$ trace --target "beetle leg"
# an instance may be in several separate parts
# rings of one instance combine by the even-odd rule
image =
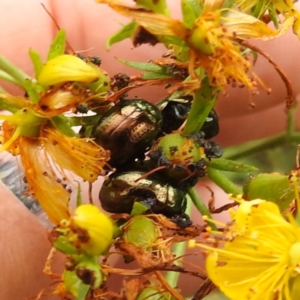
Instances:
[[[185,228],[192,225],[192,221],[191,221],[189,216],[185,213],[181,213],[180,215],[176,215],[171,217],[170,219],[180,227],[183,228]]]

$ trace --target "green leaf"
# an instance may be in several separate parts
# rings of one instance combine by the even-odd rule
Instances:
[[[189,29],[192,29],[194,26],[196,20],[200,15],[202,10],[200,6],[200,1],[194,0],[181,0],[181,7],[183,18],[182,20],[184,25]]]
[[[18,80],[17,82],[16,79],[12,77],[12,76],[1,70],[0,71],[0,79],[2,79],[4,81],[12,83],[19,86]],[[22,85],[21,87],[23,87]]]
[[[156,13],[168,16],[170,15],[170,12],[168,8],[167,4],[165,0],[154,0],[156,1],[150,0],[136,0],[135,2],[139,5]]]
[[[24,88],[26,91],[29,97],[33,103],[38,103],[38,102],[40,99],[40,93],[46,91],[44,87],[40,85],[36,82],[30,79],[26,79],[24,82]]]
[[[122,29],[117,32],[110,37],[109,38],[106,43],[106,48],[108,49],[114,44],[124,40],[128,38],[132,37],[132,36],[139,25],[135,22],[134,21],[129,23],[128,24],[123,26]]]
[[[51,45],[48,53],[47,60],[47,61],[56,57],[64,54],[65,50],[66,38],[66,33],[64,29],[63,29],[59,31]]]
[[[244,184],[243,189],[244,193],[247,198],[247,200],[260,199],[266,200],[277,204],[282,212],[290,205],[295,196],[295,192],[291,184],[288,176],[275,173],[261,173],[254,178],[248,182]]]
[[[76,135],[76,134],[73,129],[72,129],[69,121],[68,118],[62,115],[57,116],[53,117],[52,116],[51,121],[52,125],[56,128],[62,133],[67,136],[71,137],[75,137]]]
[[[24,88],[24,81],[26,78],[30,78],[30,76],[29,76],[17,67],[4,57],[0,55],[0,70],[7,74],[7,79],[3,78],[1,78],[5,80],[9,79],[12,79],[14,84],[15,84],[23,88]],[[2,73],[1,71],[2,75],[5,75]]]
[[[217,158],[219,159],[212,159],[212,160],[208,162],[208,167],[224,171],[233,172],[245,173],[258,171],[259,169],[253,166],[248,165],[240,163],[235,161],[222,158]]]
[[[166,75],[152,72],[146,72],[142,74],[142,78],[146,80],[150,80],[163,79],[172,77],[170,75]]]
[[[158,36],[159,41],[165,45],[171,45],[169,44],[176,45],[182,47],[189,47],[187,43],[183,40],[180,38],[176,36]]]
[[[40,71],[43,66],[43,63],[41,58],[38,52],[32,49],[29,50],[29,55],[34,67],[35,77],[37,78],[39,75]]]
[[[84,116],[72,117],[68,117],[69,123],[70,121],[70,126],[88,126],[92,126],[92,127],[97,124],[101,116],[101,115],[96,114],[98,115],[88,116]]]
[[[166,68],[153,63],[135,62],[128,61],[120,59],[118,59],[120,62],[128,66],[139,70],[155,73],[163,75],[167,75],[167,70]]]

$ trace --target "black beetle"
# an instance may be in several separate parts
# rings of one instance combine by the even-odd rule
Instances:
[[[122,99],[105,113],[94,127],[91,133],[90,137],[94,138],[95,142],[102,146],[106,149],[111,151],[111,157],[108,163],[113,167],[118,167],[126,163],[133,161],[138,158],[143,160],[145,151],[149,148],[159,132],[161,123],[161,114],[158,108],[154,105],[144,100],[140,99],[128,100],[130,99]]]
[[[158,108],[161,110],[162,116],[162,121],[161,130],[164,134],[168,134],[178,129],[183,124],[186,119],[191,108],[193,97],[191,96],[183,96],[179,99],[175,99],[171,100],[167,98],[163,100],[157,104]],[[219,128],[218,117],[215,111],[213,109],[209,114],[206,120],[201,129],[204,134],[205,139],[210,139],[215,136],[219,133]]]
[[[111,213],[131,213],[134,203],[139,202],[143,204],[148,208],[150,213],[161,213],[168,217],[179,226],[183,228],[191,225],[191,222],[189,218],[185,213],[187,202],[184,191],[174,187],[164,180],[163,178],[156,175],[150,175],[145,178],[143,177],[147,174],[145,171],[135,170],[126,171],[116,172],[110,175],[104,182],[99,194],[99,198],[103,209]]]

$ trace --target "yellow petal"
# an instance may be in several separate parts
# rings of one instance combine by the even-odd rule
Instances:
[[[274,30],[269,27],[263,22],[254,17],[235,10],[231,10],[226,14],[221,17],[222,22],[228,31],[235,33],[237,37],[244,39],[254,38],[258,38],[264,40],[268,40],[281,35],[285,33],[292,25],[294,21],[294,18],[287,18],[284,22],[281,28],[277,30]]]
[[[21,137],[19,142],[21,159],[26,179],[29,187],[29,191],[33,192],[34,195],[49,218],[54,224],[59,224],[62,219],[69,219],[68,205],[70,193],[69,193],[58,180],[57,176],[54,172],[51,163],[42,149],[40,141],[35,138],[31,138]]]
[[[103,173],[103,168],[109,157],[109,153],[91,139],[65,136],[61,132],[54,128],[44,128],[41,134],[43,141],[43,146],[48,155],[52,158],[61,169],[65,169],[71,171],[85,180],[89,182],[95,181],[99,175]]]
[[[72,55],[62,55],[54,58],[46,62],[42,68],[37,79],[40,85],[49,86],[67,82],[72,81],[77,81],[86,83],[90,83],[98,79],[98,73],[88,64],[84,61],[77,57]]]
[[[98,2],[107,4],[113,8],[117,12],[130,18],[134,20],[140,25],[147,29],[151,33],[154,35],[165,36],[176,36],[184,40],[188,31],[180,21],[176,20],[164,15],[154,13],[151,11],[141,8],[128,5],[120,1],[108,0],[95,0]]]

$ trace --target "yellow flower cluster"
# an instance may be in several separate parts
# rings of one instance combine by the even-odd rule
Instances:
[[[225,241],[223,247],[217,248],[203,243],[191,242],[189,246],[198,246],[205,250],[207,254],[206,267],[209,278],[219,287],[222,292],[232,300],[295,300],[299,298],[300,275],[300,229],[293,218],[289,215],[287,220],[282,216],[276,204],[257,199],[249,202],[242,202],[238,209],[232,212],[232,223],[224,229],[224,233]],[[214,242],[220,242],[216,235]]]

